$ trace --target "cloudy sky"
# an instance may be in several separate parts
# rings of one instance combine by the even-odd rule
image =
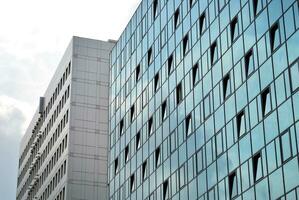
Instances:
[[[11,200],[15,199],[19,146],[20,140],[26,129],[31,118],[37,107],[38,99],[44,92],[64,51],[73,35],[103,40],[112,39],[117,39],[128,22],[141,0],[38,0],[0,0],[0,94],[0,199],[7,200]]]

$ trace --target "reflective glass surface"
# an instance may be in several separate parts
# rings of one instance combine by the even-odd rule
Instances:
[[[110,100],[109,115],[110,124],[109,129],[109,199],[190,199],[275,199],[280,198],[294,199],[299,198],[298,152],[299,148],[299,46],[299,17],[298,0],[142,0],[138,8],[116,44],[111,54]],[[126,146],[130,149],[127,163],[125,157]],[[118,162],[118,172],[114,173],[114,167],[116,158]],[[130,183],[133,174],[134,188]],[[132,116],[132,105],[135,111]],[[147,167],[142,166],[146,162]]]

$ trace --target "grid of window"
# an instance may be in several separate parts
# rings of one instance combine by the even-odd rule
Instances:
[[[63,154],[65,149],[67,148],[68,138],[66,133],[62,139],[61,134],[64,129],[68,123],[69,114],[68,113],[68,109],[65,114],[62,118],[57,128],[45,147],[41,154],[37,153],[35,159],[29,160],[31,164],[30,168],[26,169],[29,171],[29,175],[21,189],[19,194],[16,198],[21,198],[25,193],[30,183],[35,182],[32,185],[30,194],[28,197],[29,200],[34,199],[35,195],[42,186],[44,182],[53,169],[56,165]],[[53,148],[57,142],[57,140],[60,142],[53,154],[51,153]],[[39,175],[38,172],[42,169],[43,169]],[[47,156],[52,155],[50,158]]]
[[[63,188],[59,193],[55,199],[56,200],[64,200],[65,198],[65,187],[63,187]]]
[[[109,174],[109,199],[207,199],[258,199],[297,198],[299,194],[299,168],[298,164],[299,140],[299,72],[298,65],[299,21],[298,0],[244,0],[240,1],[232,0],[165,0],[159,1],[143,0],[113,50],[111,56],[111,98],[109,110],[110,125]],[[120,123],[131,118],[131,106],[135,106],[134,121],[125,125],[122,135],[118,130]],[[130,149],[130,157],[125,163],[125,152],[128,145]],[[134,73],[136,66],[140,66],[139,82]],[[115,171],[115,160],[119,160],[117,166],[119,170]]]
[[[37,133],[36,134],[37,130],[41,123],[43,123],[46,119],[55,101],[58,97],[62,89],[68,78],[71,73],[71,61],[70,61],[58,83],[57,86],[53,92],[52,96],[49,101],[43,113],[42,114],[42,121],[37,122],[37,124],[34,130],[33,129],[33,133],[36,133],[32,135],[29,141],[21,155],[19,161],[19,166],[21,166],[25,157],[29,151],[32,144],[33,143]],[[60,101],[59,104],[61,108],[61,101],[62,101],[64,103],[63,99],[64,100],[67,99],[69,97],[70,87],[69,85],[63,96],[62,100]],[[56,110],[55,114],[57,112]]]
[[[19,193],[17,196],[17,199],[21,198],[24,194],[28,185],[36,176],[39,170],[44,163],[53,147],[55,142],[58,140],[62,132],[66,126],[68,122],[69,118],[69,110],[63,110],[64,106],[66,102],[69,98],[70,92],[70,87],[68,86],[65,92],[62,96],[61,100],[58,104],[55,110],[51,116],[52,116],[43,126],[45,131],[40,131],[36,136],[34,143],[31,148],[30,156],[24,165],[18,177],[18,186],[24,178],[27,172],[29,171],[29,176],[26,180]],[[56,129],[52,130],[54,124],[59,117],[60,120]],[[46,146],[40,154],[39,152],[42,146],[47,139],[48,142]],[[63,141],[67,144],[67,136]],[[51,138],[47,137],[51,132]],[[41,127],[36,127],[37,130],[41,129]],[[60,115],[61,111],[65,111],[61,113],[64,115]]]
[[[39,200],[45,200],[49,198],[52,194],[52,193],[58,185],[61,179],[65,176],[66,172],[66,170],[67,164],[65,160],[61,165],[59,169],[57,171],[53,176],[51,180],[47,186],[46,186],[44,191],[42,193],[41,198],[40,196]],[[59,195],[58,195],[61,200],[64,200],[64,191],[63,189],[62,196],[60,192]],[[34,199],[34,194],[30,194],[30,199]]]
[[[33,194],[41,187],[41,182],[42,176],[38,176],[38,172],[48,158],[49,155],[55,142],[62,140],[58,149],[55,150],[55,155],[50,158],[51,162],[46,165],[49,171],[49,167],[53,168],[56,163],[57,159],[61,156],[62,152],[61,152],[67,144],[67,133],[61,135],[69,120],[69,111],[64,107],[68,102],[70,95],[70,81],[69,77],[71,73],[71,62],[69,62],[62,74],[46,105],[42,112],[33,129],[30,139],[20,157],[19,162],[19,166],[20,172],[18,176],[17,185],[18,187],[22,182],[22,186],[17,194],[17,199],[21,199],[25,195],[26,191],[32,195],[27,198],[32,199],[34,198]],[[35,182],[29,192],[27,190],[31,182]],[[44,145],[45,148],[41,150]],[[58,127],[55,129],[52,127]]]

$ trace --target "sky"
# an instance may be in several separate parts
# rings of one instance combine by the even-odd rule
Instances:
[[[25,0],[0,0],[0,116],[0,200],[13,200],[16,196],[16,186],[18,162],[19,150],[19,143],[38,105],[39,97],[43,95],[52,76],[72,36],[78,36],[103,40],[114,39],[118,39],[141,0]]]

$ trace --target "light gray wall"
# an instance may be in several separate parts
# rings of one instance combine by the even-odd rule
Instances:
[[[69,155],[67,199],[86,199],[90,200],[107,199],[107,152],[108,130],[108,98],[109,76],[109,55],[114,43],[104,42],[86,39],[74,38],[73,58],[72,65],[73,67],[72,76],[70,119]]]

